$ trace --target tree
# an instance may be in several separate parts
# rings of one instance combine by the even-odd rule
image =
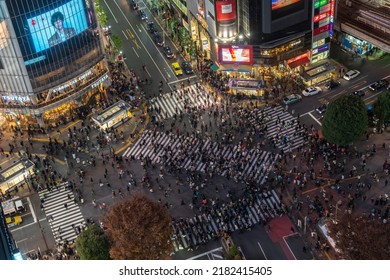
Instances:
[[[76,248],[79,255],[82,260],[106,260],[110,259],[109,250],[110,246],[108,237],[106,236],[104,231],[100,227],[93,225],[88,227],[83,231],[81,233],[78,237],[76,241]]]
[[[104,220],[107,227],[107,231],[111,244],[110,255],[112,259],[121,260],[133,259],[138,260],[149,260],[160,259],[172,252],[172,244],[169,242],[172,231],[171,223],[171,217],[164,206],[147,198],[144,194],[136,193],[129,199],[120,201],[119,203],[110,208]]]
[[[368,217],[353,217],[345,214],[337,224],[330,224],[330,230],[336,234],[332,236],[336,243],[336,247],[339,249],[342,256],[347,259],[358,260],[386,260],[390,259],[390,224],[382,222],[382,219],[372,219]]]
[[[326,139],[332,144],[345,145],[349,144],[356,140],[364,134],[368,127],[368,119],[364,103],[362,99],[355,95],[344,95],[329,104],[323,120],[323,132]]]
[[[379,124],[381,125],[385,123],[390,123],[390,91],[387,91],[380,95],[376,101],[373,106],[373,111],[376,116],[379,120]]]

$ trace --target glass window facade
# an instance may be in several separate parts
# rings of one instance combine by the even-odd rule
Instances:
[[[94,35],[93,31],[97,26],[93,13],[87,0],[5,0],[9,18],[12,23],[14,34],[17,39],[21,57],[29,79],[34,92],[40,91],[51,86],[61,83],[84,71],[97,62],[102,59],[103,55],[99,37]]]

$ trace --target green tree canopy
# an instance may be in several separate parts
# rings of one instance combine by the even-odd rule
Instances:
[[[83,231],[81,233],[78,237],[76,241],[76,248],[79,255],[82,260],[106,260],[110,259],[109,250],[110,246],[108,237],[106,236],[104,230],[94,224],[93,226],[90,226]]]
[[[390,123],[390,91],[386,91],[380,95],[376,101],[373,106],[373,109],[374,113],[379,120],[380,125],[381,124],[386,123]]]
[[[355,217],[345,214],[337,224],[330,223],[331,234],[334,233],[332,237],[336,241],[336,246],[340,251],[343,258],[355,260],[390,260],[390,224],[384,222],[376,217],[374,219],[366,217]]]
[[[344,145],[349,144],[356,140],[364,134],[368,127],[368,119],[366,109],[362,99],[354,95],[343,95],[329,104],[323,120],[323,132],[326,139],[333,144]]]
[[[162,204],[152,201],[143,194],[139,193],[134,193],[131,198],[121,201],[109,209],[104,221],[107,227],[107,231],[111,244],[110,255],[112,259],[119,260],[151,260],[160,259],[168,255],[172,252],[172,245],[169,241],[172,232],[172,228],[170,224],[171,218],[167,210]]]

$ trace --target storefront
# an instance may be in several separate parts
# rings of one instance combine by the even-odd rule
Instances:
[[[373,49],[373,45],[370,43],[366,41],[345,33],[342,33],[341,38],[341,43],[343,47],[359,55],[364,55],[368,52],[369,52]]]
[[[59,124],[64,124],[70,121],[77,116],[77,109],[79,106],[77,102],[75,101],[71,101],[67,103],[55,108],[48,111],[43,114],[43,120],[46,126],[52,127],[56,127]]]
[[[302,76],[304,82],[307,86],[311,86],[323,83],[331,79],[332,77],[332,72],[336,71],[335,70],[335,67],[328,62],[326,62],[313,66],[307,67],[301,76]]]
[[[191,27],[191,39],[196,42],[197,49],[199,58],[206,59],[210,59],[211,57],[211,49],[212,45],[211,41],[211,37],[208,32],[209,27],[204,17],[205,16],[200,13],[203,11],[198,11],[197,16],[191,15],[190,25]]]
[[[27,184],[30,177],[34,175],[34,166],[35,166],[33,162],[29,160],[20,160],[4,169],[0,173],[0,192],[3,196],[12,191],[17,187],[25,183]]]
[[[127,120],[133,116],[130,111],[131,107],[129,104],[122,100],[121,100],[116,103],[101,112],[97,114],[91,118],[93,122],[97,125],[99,129],[103,130],[107,130],[114,127],[118,126],[122,124]]]
[[[264,93],[264,89],[266,85],[266,81],[254,80],[240,79],[236,79],[232,78],[234,79],[230,79],[228,84],[232,94],[239,94],[253,96],[262,96]]]

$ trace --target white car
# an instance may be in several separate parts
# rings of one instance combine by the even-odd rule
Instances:
[[[355,78],[359,75],[360,75],[360,72],[357,70],[351,70],[347,72],[343,77],[344,79],[348,81]]]
[[[322,91],[320,87],[309,87],[302,91],[302,94],[305,96],[310,96],[315,95],[319,93],[321,93],[321,91]]]

